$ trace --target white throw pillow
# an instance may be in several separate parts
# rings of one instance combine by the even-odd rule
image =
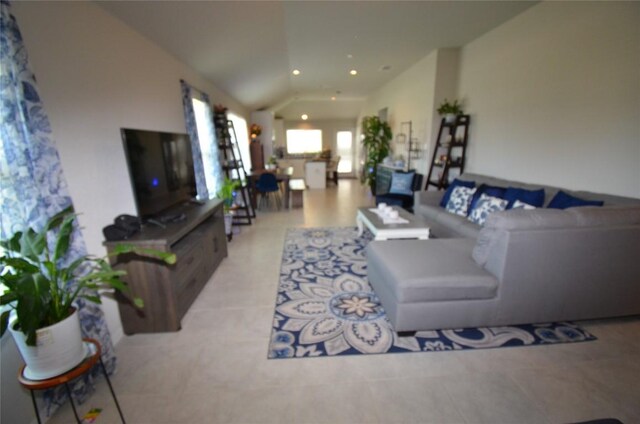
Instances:
[[[511,209],[523,209],[527,210],[536,209],[536,207],[527,203],[523,202],[519,200],[516,200],[513,205]]]
[[[448,202],[447,201],[446,209],[447,211],[455,214],[461,216],[466,216],[468,209],[469,205],[476,190],[476,188],[470,188],[462,186],[456,186],[452,192]]]
[[[507,200],[496,197],[489,196],[485,194],[481,194],[480,198],[476,203],[474,208],[471,212],[468,217],[469,220],[479,225],[483,225],[490,214],[497,211],[504,211],[508,203]]]

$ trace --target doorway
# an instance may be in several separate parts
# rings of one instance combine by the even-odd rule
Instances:
[[[354,177],[354,157],[355,155],[353,131],[338,131],[336,135],[336,156],[340,156],[340,161],[337,168],[338,174],[344,177]]]

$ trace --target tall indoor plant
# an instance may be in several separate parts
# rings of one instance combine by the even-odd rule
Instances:
[[[32,376],[38,379],[53,377],[72,368],[84,358],[84,351],[75,301],[80,298],[101,304],[99,290],[112,289],[122,292],[127,292],[127,283],[121,279],[127,272],[113,269],[106,258],[96,258],[86,255],[70,261],[68,257],[76,216],[70,208],[51,218],[40,232],[30,228],[15,233],[10,239],[0,241],[0,282],[6,287],[0,298],[0,305],[9,305],[0,317],[0,333],[10,330]],[[112,256],[129,253],[160,259],[172,265],[177,260],[174,254],[122,244],[114,249]],[[133,298],[133,303],[142,308],[142,299]]]
[[[389,125],[376,116],[363,117],[362,126],[362,133],[363,137],[362,142],[366,155],[366,159],[362,175],[362,183],[366,182],[371,188],[372,194],[375,195],[376,187],[376,172],[377,165],[383,161],[390,153],[390,141],[392,138],[392,133]]]

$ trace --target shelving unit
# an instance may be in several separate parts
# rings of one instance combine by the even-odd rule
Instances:
[[[421,158],[421,151],[419,147],[418,141],[413,137],[412,125],[412,121],[406,121],[400,123],[401,127],[401,131],[398,136],[399,138],[398,142],[401,144],[407,144],[407,169],[411,169],[411,163],[412,159],[417,160]]]
[[[249,190],[251,190],[247,175],[238,145],[235,129],[232,121],[227,119],[226,112],[216,112],[214,115],[214,121],[222,165],[223,170],[229,179],[240,182],[240,189],[239,187],[240,198],[236,200],[237,206],[234,210],[233,223],[236,225],[251,225],[251,219],[256,217],[255,211],[251,203]]]
[[[454,122],[448,123],[442,118],[440,127],[434,150],[427,180],[426,189],[430,186],[434,187],[438,190],[446,189],[449,183],[449,172],[453,169],[457,169],[461,175],[464,170],[470,120],[470,115],[458,115]]]

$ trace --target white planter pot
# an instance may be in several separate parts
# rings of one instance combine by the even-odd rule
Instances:
[[[455,122],[456,118],[456,115],[454,114],[446,114],[445,117],[445,122],[450,124]]]
[[[83,360],[86,354],[81,332],[77,309],[75,309],[72,315],[54,325],[37,330],[36,337],[36,346],[30,346],[26,344],[26,335],[20,331],[14,329],[15,320],[9,324],[9,328],[23,359],[27,366],[24,372],[25,377],[36,380],[47,379],[61,374],[75,367]]]
[[[234,214],[231,212],[224,214],[225,233],[227,235],[231,234],[232,230],[233,218]]]

